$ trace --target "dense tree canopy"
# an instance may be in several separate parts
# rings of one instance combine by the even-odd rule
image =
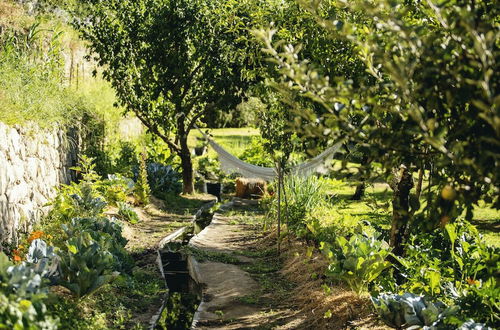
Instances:
[[[187,136],[198,120],[216,109],[234,107],[241,99],[241,90],[246,84],[242,75],[247,59],[241,56],[239,34],[242,27],[237,25],[237,21],[229,19],[235,14],[229,6],[217,1],[176,1],[143,0],[139,1],[89,1],[92,14],[76,24],[88,42],[96,60],[103,68],[105,78],[111,81],[117,92],[120,101],[128,111],[133,111],[146,126],[168,144],[171,150],[180,156],[183,168],[184,192],[193,193],[192,168],[187,142]]]
[[[266,45],[266,50],[278,64],[283,80],[277,88],[291,105],[296,104],[296,113],[301,117],[291,125],[315,135],[337,139],[342,137],[366,147],[372,158],[383,164],[390,182],[393,169],[404,164],[410,173],[416,168],[424,168],[431,173],[427,201],[422,210],[417,200],[406,197],[404,209],[406,213],[402,220],[406,225],[416,212],[415,223],[429,229],[453,220],[466,208],[468,220],[472,217],[473,205],[481,198],[491,201],[498,207],[499,167],[499,84],[497,72],[499,68],[498,27],[498,11],[488,2],[476,2],[472,5],[458,1],[439,6],[432,3],[404,5],[393,1],[333,1],[341,14],[333,19],[322,19],[322,9],[331,5],[330,0],[304,4],[333,38],[340,38],[354,43],[358,56],[377,83],[355,84],[347,79],[334,79],[307,61],[298,61],[302,55],[300,48],[288,47],[280,48],[280,44],[273,44],[274,31],[259,34]],[[300,99],[305,97],[321,105],[327,112],[322,116],[301,107]],[[360,25],[359,12],[366,14]],[[351,119],[356,117],[362,119],[355,123]]]

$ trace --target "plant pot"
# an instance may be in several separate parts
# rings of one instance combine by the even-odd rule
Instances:
[[[207,182],[206,185],[207,190],[206,188],[208,194],[211,194],[217,197],[218,201],[221,201],[222,187],[223,187],[222,183],[218,182]]]
[[[207,147],[206,146],[202,146],[200,147],[196,147],[194,148],[195,154],[196,156],[200,156],[204,155],[207,149]]]

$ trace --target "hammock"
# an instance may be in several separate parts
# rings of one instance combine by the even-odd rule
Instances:
[[[227,174],[237,173],[246,178],[259,178],[267,181],[271,181],[277,177],[277,172],[275,168],[265,167],[250,164],[243,161],[231,154],[200,130],[198,129],[207,140],[209,144],[219,156],[219,161],[221,165],[221,170]],[[342,145],[342,142],[339,142],[330,147],[317,156],[303,163],[297,165],[291,168],[291,173],[301,176],[307,176],[313,173],[326,173],[327,170],[325,166],[325,161],[332,159],[333,155],[337,152]]]

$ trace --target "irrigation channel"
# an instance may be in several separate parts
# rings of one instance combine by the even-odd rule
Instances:
[[[202,299],[202,286],[193,279],[193,267],[189,266],[192,261],[187,251],[187,247],[191,239],[209,225],[213,216],[211,209],[215,204],[215,200],[207,203],[200,208],[194,216],[190,224],[179,229],[173,233],[163,238],[158,245],[157,252],[157,264],[164,279],[167,290],[160,309],[152,318],[150,322],[150,329],[191,329],[193,326],[193,320]]]

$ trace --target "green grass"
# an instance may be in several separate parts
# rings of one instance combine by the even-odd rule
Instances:
[[[358,221],[367,220],[373,224],[385,230],[389,230],[392,216],[391,207],[392,190],[386,184],[375,184],[366,188],[365,197],[360,201],[353,201],[349,199],[355,191],[355,185],[343,181],[331,179],[327,179],[328,193],[331,197],[331,210],[318,210],[324,214],[322,225],[326,227],[332,224],[333,221],[337,221],[341,218],[354,226]],[[472,222],[478,229],[483,236],[487,244],[500,247],[500,210],[496,210],[490,207],[481,201],[475,208]]]
[[[210,129],[210,133],[215,141],[233,155],[239,155],[246,147],[250,145],[252,137],[260,136],[259,130],[254,128],[223,128],[221,129]],[[202,138],[202,134],[197,130],[192,130],[188,138],[188,144],[191,149],[198,145],[198,138]],[[216,153],[209,147],[208,155],[215,158]]]

